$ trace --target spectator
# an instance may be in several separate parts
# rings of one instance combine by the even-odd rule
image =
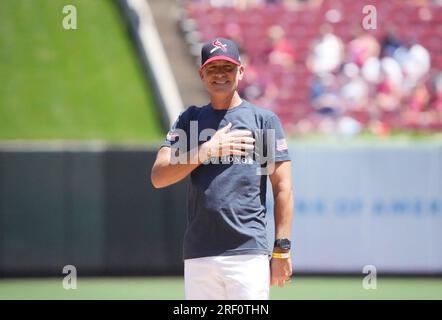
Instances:
[[[410,100],[409,107],[411,111],[418,113],[426,110],[428,106],[430,99],[430,95],[428,90],[424,82],[422,80],[415,88]]]
[[[252,101],[256,101],[264,92],[266,85],[265,81],[266,81],[265,77],[258,77],[258,73],[256,68],[252,63],[251,65],[250,59],[246,53],[241,53],[241,59],[242,63],[247,71],[243,79],[239,84],[239,88],[238,89],[240,94],[245,97],[246,100]]]
[[[236,0],[235,7],[241,10],[245,10],[249,8],[257,7],[261,7],[265,5],[267,1],[263,0]]]
[[[433,84],[433,95],[431,99],[430,104],[431,110],[432,110],[436,113],[437,117],[442,124],[442,71],[439,71],[437,75],[434,77]]]
[[[377,88],[377,93],[376,100],[377,104],[382,111],[392,111],[397,110],[400,104],[401,98],[401,86],[403,78],[401,70],[399,65],[395,59],[388,57],[386,57],[381,60],[382,79],[380,83]]]
[[[235,6],[235,5],[237,1],[235,0],[210,0],[210,6],[215,7],[231,7]]]
[[[381,57],[390,56],[388,57],[393,57],[395,52],[400,48],[404,47],[403,46],[402,42],[397,38],[396,32],[393,26],[389,25],[387,28],[387,32],[385,36],[382,38],[381,43]]]
[[[339,92],[339,85],[335,76],[330,73],[326,73],[328,74],[323,74],[317,77],[312,87],[311,96],[313,99],[312,104],[318,114],[322,115],[335,117],[342,114],[343,108],[343,103],[340,97]]]
[[[265,88],[264,91],[263,95],[262,95],[257,99],[255,101],[268,108],[272,110],[274,110],[278,107],[277,100],[279,96],[280,92],[279,88],[273,83],[269,83]]]
[[[429,72],[430,68],[430,55],[427,49],[419,44],[414,44],[408,51],[408,55],[403,67],[403,72],[412,83],[412,84],[416,85],[423,76]]]
[[[271,46],[270,51],[268,57],[270,64],[275,65],[280,65],[284,67],[290,67],[294,65],[296,59],[296,55],[294,50],[292,46],[285,36],[285,33],[282,27],[278,25],[272,25],[268,30],[268,36],[271,42]]]
[[[355,32],[356,36],[348,45],[348,50],[349,60],[354,63],[359,67],[362,67],[367,60],[372,57],[379,57],[381,48],[378,42],[375,37],[368,33],[364,32],[358,27]]]
[[[367,110],[369,95],[369,89],[367,84],[364,80],[359,74],[359,70],[357,66],[352,63],[348,63],[343,67],[344,73],[345,81],[340,91],[340,95],[342,99],[346,111],[362,111]]]
[[[381,63],[378,57],[369,57],[365,62],[361,69],[361,74],[365,81],[370,84],[378,84],[381,80]]]
[[[341,39],[337,36],[333,34],[333,29],[328,23],[320,27],[321,37],[314,43],[311,55],[307,59],[307,66],[313,73],[318,74],[333,72],[337,70],[341,65],[343,61],[344,55],[344,47]]]
[[[217,8],[228,7],[234,7],[240,10],[244,10],[251,7],[259,7],[265,5],[266,1],[264,0],[209,0],[210,6]]]

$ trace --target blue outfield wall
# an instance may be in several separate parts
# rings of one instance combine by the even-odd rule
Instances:
[[[73,148],[39,148],[35,150],[0,147],[0,276],[45,275],[61,276],[64,265],[75,265],[79,275],[134,275],[183,274],[181,249],[186,219],[186,202],[187,180],[158,191],[150,185],[149,175],[156,153],[156,148],[99,147],[91,148],[87,145]],[[442,146],[337,147],[291,145],[295,207],[293,230],[294,255],[293,256],[294,273],[361,273],[365,265],[374,265],[379,273],[442,274]],[[270,186],[267,197],[269,239],[273,238],[273,200]]]
[[[292,158],[295,211],[293,227],[294,252],[293,259],[294,269],[300,272],[322,272],[361,273],[365,265],[374,265],[379,273],[405,273],[442,274],[442,146],[423,146],[329,147],[296,146],[292,145],[290,149]],[[269,238],[273,237],[272,228],[273,202],[271,188],[267,196],[269,212]]]

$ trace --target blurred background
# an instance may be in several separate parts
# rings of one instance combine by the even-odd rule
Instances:
[[[240,95],[256,105],[275,111],[284,125],[292,158],[295,201],[293,232],[293,281],[283,289],[271,288],[271,299],[442,299],[442,1],[432,0],[375,1],[347,0],[1,0],[0,5],[0,299],[184,299],[182,241],[185,226],[187,180],[161,190],[153,190],[149,177],[156,153],[171,124],[188,105],[205,105],[209,100],[197,74],[201,44],[216,36],[232,38],[240,47],[246,78],[240,82]],[[273,201],[270,189],[268,196],[268,238],[273,239]],[[75,266],[77,281],[72,280],[73,272],[63,272],[64,266]],[[66,275],[76,285],[76,289],[65,289]]]

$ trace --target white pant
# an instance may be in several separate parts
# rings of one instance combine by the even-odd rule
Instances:
[[[222,300],[226,299],[245,300],[265,300],[269,298],[270,271],[269,259],[267,255],[234,255],[230,256],[218,256],[189,259],[185,259],[185,295],[187,300]]]

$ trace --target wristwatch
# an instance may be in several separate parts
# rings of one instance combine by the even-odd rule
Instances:
[[[279,248],[283,250],[290,250],[291,248],[291,241],[289,239],[285,238],[279,238],[281,239],[276,239],[274,243],[274,248]]]

